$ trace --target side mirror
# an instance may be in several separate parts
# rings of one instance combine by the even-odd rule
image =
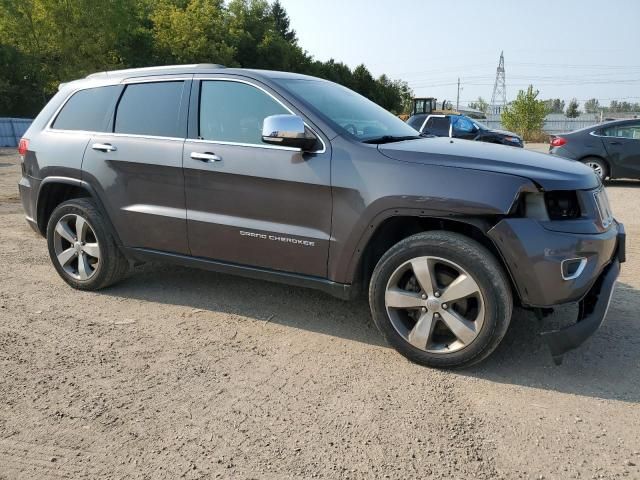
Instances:
[[[307,133],[303,120],[299,117],[295,115],[273,115],[264,119],[262,133],[262,142],[269,144],[297,148],[303,151],[313,150],[317,143],[317,139],[313,134]]]

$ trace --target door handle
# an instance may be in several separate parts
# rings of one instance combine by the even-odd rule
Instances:
[[[223,161],[221,157],[211,152],[200,153],[196,152],[191,152],[190,157],[192,159],[201,161],[206,162],[216,162]]]
[[[118,149],[114,146],[110,144],[102,143],[95,143],[92,145],[92,149],[99,151],[108,152],[112,152],[117,150]]]
[[[615,141],[610,141],[609,144],[612,145],[621,145],[622,143],[623,142]]]

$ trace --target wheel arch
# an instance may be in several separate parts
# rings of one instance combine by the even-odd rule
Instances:
[[[380,259],[389,248],[407,237],[422,232],[439,230],[458,233],[478,242],[486,248],[494,255],[506,274],[514,297],[519,299],[519,295],[510,271],[499,250],[486,232],[498,222],[498,218],[486,217],[459,217],[453,218],[429,216],[399,215],[386,218],[375,229],[362,248],[358,249],[358,259],[353,274],[353,283],[365,289],[369,282],[374,269]]]
[[[41,235],[46,237],[47,224],[55,208],[63,202],[77,198],[89,198],[95,202],[97,208],[104,216],[107,222],[109,228],[118,245],[122,245],[116,231],[106,210],[98,195],[89,183],[76,178],[56,176],[54,177],[46,177],[42,182],[38,191],[36,207],[36,219],[38,230]]]
[[[607,169],[607,173],[608,173],[607,177],[612,178],[614,178],[612,164],[609,160],[601,155],[597,154],[589,154],[583,156],[578,159],[579,162],[583,163],[590,158],[594,158],[599,160],[603,162],[605,165]]]

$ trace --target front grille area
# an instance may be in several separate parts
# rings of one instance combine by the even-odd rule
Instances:
[[[611,224],[613,220],[613,216],[610,205],[608,196],[604,187],[593,193],[599,217],[601,223],[604,228],[608,228]]]

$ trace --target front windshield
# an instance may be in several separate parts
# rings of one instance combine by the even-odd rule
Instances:
[[[472,120],[472,121],[478,129],[483,130],[487,130],[490,128],[480,122],[476,121],[477,120]]]
[[[321,116],[338,131],[345,132],[363,142],[383,138],[391,139],[418,138],[418,133],[410,126],[386,110],[353,91],[334,83],[321,80],[293,79],[277,79],[276,81]]]

